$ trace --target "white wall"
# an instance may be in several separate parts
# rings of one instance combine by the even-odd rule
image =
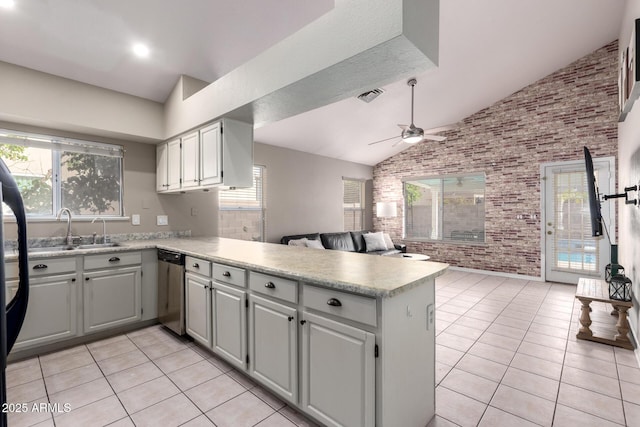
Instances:
[[[623,201],[618,201],[617,206],[619,217],[618,239],[619,243],[619,263],[625,267],[625,273],[633,281],[634,306],[630,312],[630,323],[636,339],[640,337],[640,246],[640,209],[632,206],[625,205]],[[636,101],[635,105],[624,121],[618,125],[618,156],[619,162],[618,177],[619,193],[624,187],[638,184],[640,180],[640,102]],[[627,0],[619,38],[619,50],[626,48],[630,40],[632,29],[635,19],[640,18],[640,0]],[[604,203],[615,203],[612,201]]]

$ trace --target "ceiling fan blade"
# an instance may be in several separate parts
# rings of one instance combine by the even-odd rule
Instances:
[[[399,140],[392,145],[392,148],[397,146],[403,142],[403,140],[401,137]]]
[[[450,130],[454,129],[458,127],[459,123],[454,123],[452,124],[446,125],[434,128],[426,129],[424,131],[425,134],[433,134]]]
[[[447,139],[445,136],[437,135],[426,134],[423,136],[423,140],[429,140],[441,142],[446,140]]]
[[[399,138],[398,137],[397,135],[392,137],[380,140],[367,144],[370,145],[374,145],[383,142],[388,141],[395,138]]]
[[[408,125],[398,124],[397,126],[401,128],[403,130],[407,129],[410,126]]]

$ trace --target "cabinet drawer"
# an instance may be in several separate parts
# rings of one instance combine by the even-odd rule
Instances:
[[[297,282],[292,280],[285,279],[275,276],[254,272],[250,272],[249,279],[249,286],[251,290],[257,292],[287,301],[293,303],[297,303]]]
[[[339,291],[317,287],[315,286],[303,285],[303,298],[304,306],[323,312],[328,313],[348,319],[373,326],[377,325],[376,299],[372,298],[350,294]]]
[[[76,268],[76,257],[69,257],[67,258],[54,258],[35,260],[29,260],[29,275],[32,277],[71,272],[75,272]]]
[[[103,268],[116,267],[131,265],[141,264],[141,252],[119,252],[117,253],[108,253],[92,255],[86,255],[84,258],[84,270]]]
[[[9,263],[5,263],[5,279],[11,279],[18,278],[19,274],[19,270],[17,262],[7,262]]]
[[[237,286],[242,287],[246,287],[246,280],[245,269],[235,267],[227,266],[222,264],[212,263],[212,278],[217,281],[231,284]]]
[[[210,277],[211,275],[211,262],[202,259],[196,258],[189,256],[185,257],[185,267],[186,271],[192,272],[203,276]]]

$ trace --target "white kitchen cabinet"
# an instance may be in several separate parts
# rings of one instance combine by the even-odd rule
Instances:
[[[142,316],[141,291],[141,268],[142,257],[140,252],[119,252],[84,256],[83,293],[84,333],[90,333],[140,321]]]
[[[249,295],[249,373],[254,377],[266,385],[283,399],[296,404],[298,399],[298,344],[297,309],[280,303],[273,300],[255,295]]]
[[[200,186],[200,135],[199,130],[186,135],[181,138],[181,151],[182,189],[187,189]]]
[[[72,258],[60,258],[29,262],[30,275],[29,298],[26,315],[19,335],[14,346],[15,350],[51,343],[59,340],[76,336],[77,332],[77,290],[76,259]],[[9,303],[18,289],[17,268],[16,263],[7,263],[6,299]]]
[[[253,183],[253,125],[229,119],[222,119],[159,145],[157,156],[157,192],[168,192],[189,191],[199,189],[205,189],[218,186],[231,187],[251,187]]]
[[[375,426],[375,334],[320,316],[304,311],[302,315],[301,385],[302,405],[303,409],[328,426]]]
[[[186,333],[195,340],[209,348],[212,346],[211,335],[211,290],[210,279],[194,273],[188,272],[185,275],[186,329]]]
[[[247,344],[246,319],[247,314],[246,307],[246,291],[214,281],[211,283],[212,299],[212,349],[233,365],[242,369],[246,369]]]

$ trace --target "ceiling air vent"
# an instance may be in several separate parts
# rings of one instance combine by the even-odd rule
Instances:
[[[363,93],[357,96],[357,98],[367,103],[371,102],[372,101],[384,92],[384,90],[379,88],[377,88]]]

